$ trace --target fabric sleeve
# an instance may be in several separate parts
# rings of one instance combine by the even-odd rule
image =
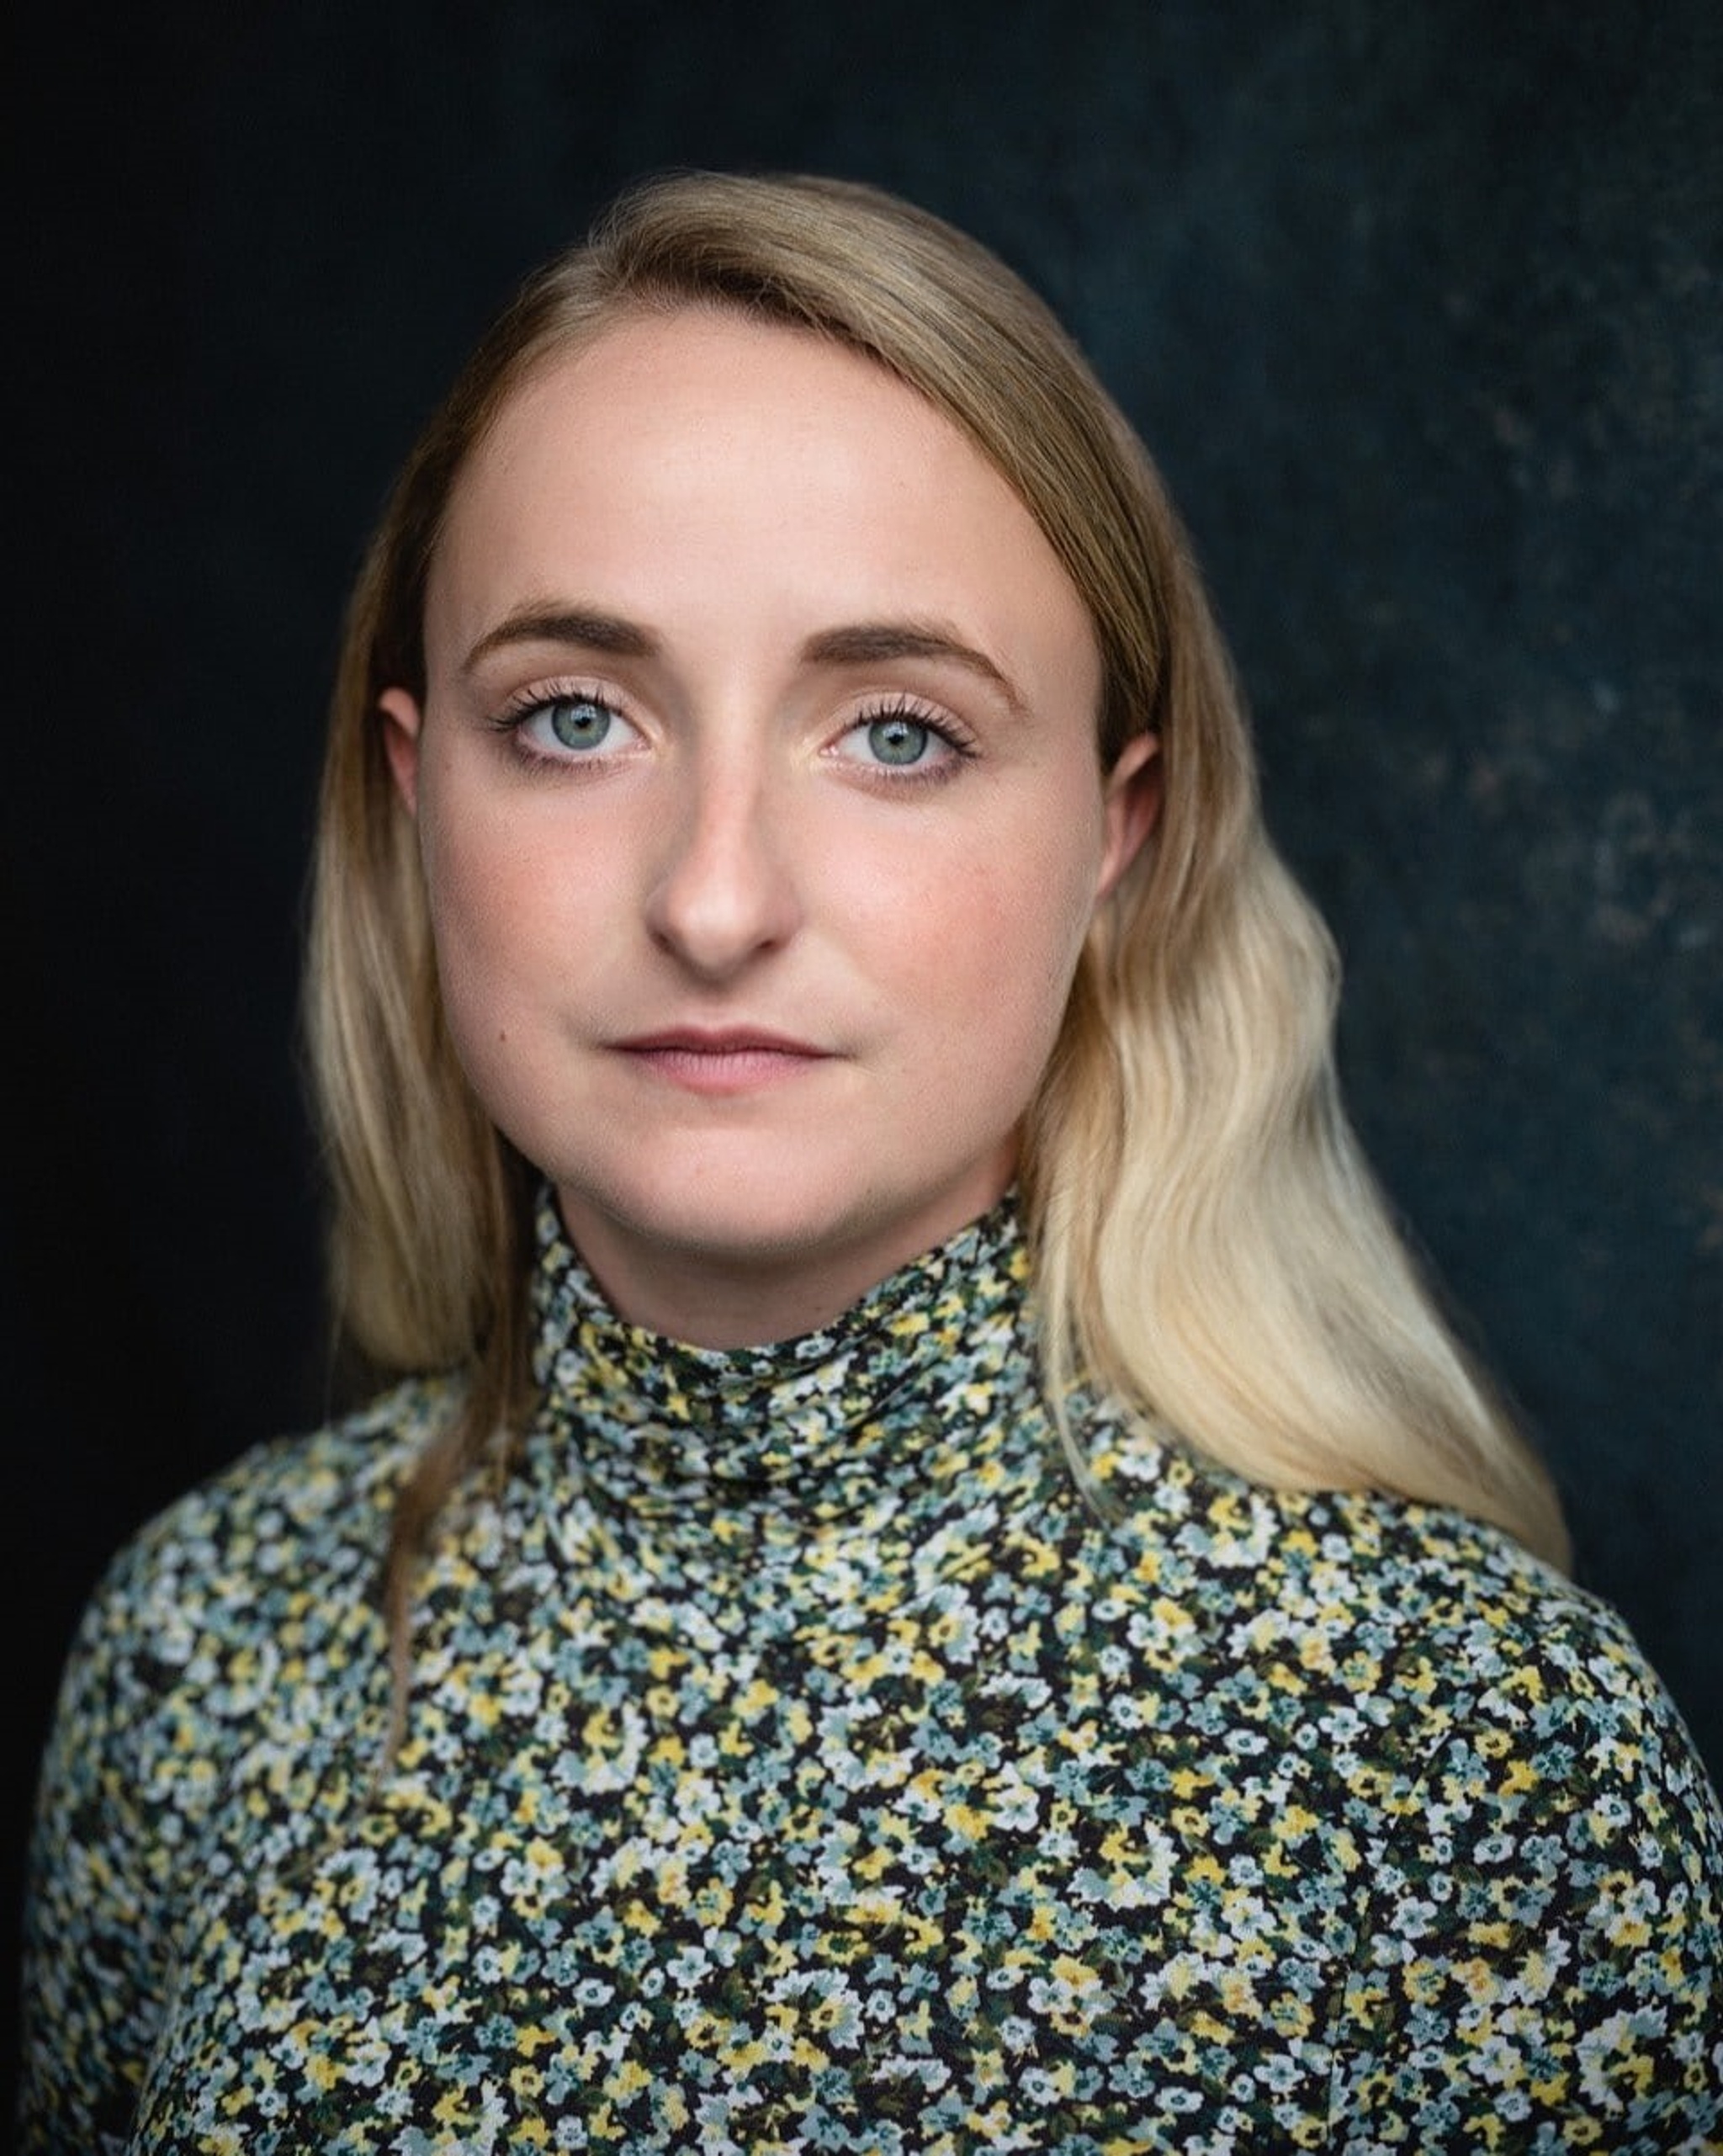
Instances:
[[[1723,1836],[1716,1797],[1677,1713],[1618,1620],[1593,1605],[1576,1603],[1524,1659],[1496,1669],[1424,1764],[1388,1796],[1395,1827],[1372,1855],[1372,1881],[1357,1955],[1345,1994],[1332,2090],[1331,2145],[1351,2156],[1413,2146],[1424,2151],[1606,2149],[1616,2156],[1723,2147]]]
[[[119,1559],[87,1608],[69,1656],[40,1771],[25,1889],[19,2144],[25,2152],[102,2152],[123,2150],[163,2005],[168,1958],[167,1872],[177,1837],[145,1796],[144,1770],[158,1645],[153,1649],[131,1555]],[[182,1730],[177,1739],[189,1776],[197,1775],[196,1747]]]

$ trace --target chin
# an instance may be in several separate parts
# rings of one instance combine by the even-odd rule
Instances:
[[[671,1188],[617,1192],[610,1198],[594,1192],[593,1201],[631,1240],[689,1258],[702,1258],[716,1266],[770,1265],[795,1260],[815,1260],[823,1252],[866,1237],[890,1205],[862,1192],[823,1192],[815,1182],[781,1175],[772,1177],[692,1179]]]

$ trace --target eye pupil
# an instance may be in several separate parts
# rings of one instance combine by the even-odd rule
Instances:
[[[593,747],[602,744],[612,727],[612,714],[602,706],[587,698],[558,701],[549,707],[550,730],[561,746],[573,749]]]
[[[927,747],[930,734],[929,726],[901,714],[874,720],[868,728],[868,742],[871,751],[880,762],[895,765],[910,765],[919,761]]]

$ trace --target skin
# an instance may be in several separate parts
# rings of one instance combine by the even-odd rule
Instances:
[[[392,772],[417,828],[448,1023],[469,1081],[501,1130],[555,1185],[565,1224],[613,1307],[638,1325],[707,1346],[761,1343],[811,1330],[992,1206],[1014,1175],[1021,1121],[1052,1050],[1089,921],[1151,829],[1158,801],[1154,741],[1140,736],[1105,773],[1095,747],[1100,665],[1088,613],[1047,542],[1007,483],[942,414],[872,362],[803,332],[693,311],[623,320],[532,376],[462,474],[427,587],[424,702],[396,687],[380,698]]]

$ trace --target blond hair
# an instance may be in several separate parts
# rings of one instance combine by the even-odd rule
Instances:
[[[1340,1108],[1331,1054],[1338,970],[1330,938],[1266,838],[1244,709],[1181,528],[1143,447],[1049,310],[986,249],[923,211],[868,188],[824,179],[682,174],[626,194],[582,245],[533,277],[485,338],[406,463],[356,583],[339,670],[321,799],[308,975],[308,1036],[332,1182],[332,1295],[343,1327],[377,1366],[466,1373],[467,1411],[402,1495],[389,1576],[399,1618],[409,1559],[449,1492],[493,1438],[531,1410],[525,1322],[533,1177],[479,1106],[459,1068],[443,1020],[413,832],[386,770],[376,704],[390,685],[422,695],[425,583],[456,481],[503,406],[538,364],[640,311],[714,305],[812,331],[871,356],[956,422],[1014,487],[1050,541],[1091,613],[1104,666],[1097,746],[1104,766],[1139,731],[1159,736],[1165,793],[1157,834],[1113,893],[1083,955],[1058,1047],[1030,1115],[1021,1171],[1053,1400],[1079,1376],[1217,1462],[1269,1486],[1375,1489],[1460,1508],[1504,1526],[1540,1554],[1564,1562],[1567,1539],[1550,1480],[1438,1313],[1392,1223]]]

